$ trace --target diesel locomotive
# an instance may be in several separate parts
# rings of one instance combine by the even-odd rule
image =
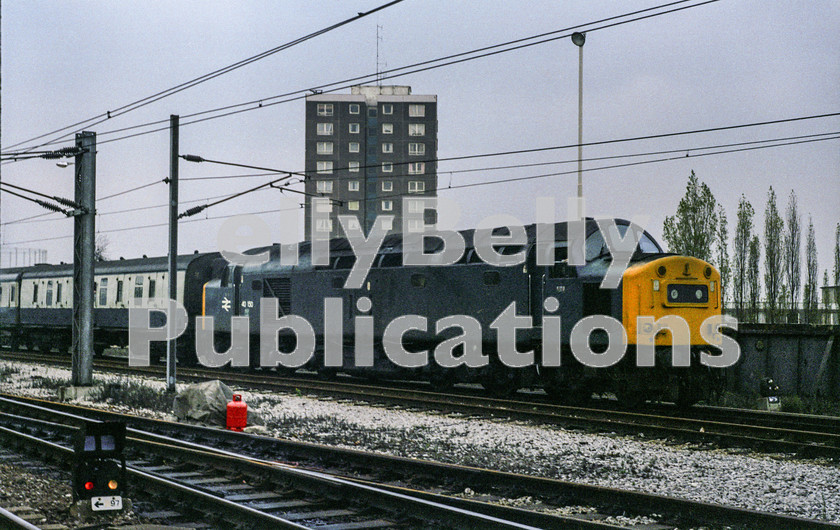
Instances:
[[[721,313],[719,272],[697,258],[668,254],[644,231],[615,289],[601,286],[614,257],[596,220],[585,221],[583,259],[570,260],[569,224],[555,223],[551,264],[537,258],[537,226],[524,227],[525,239],[492,247],[499,256],[520,257],[507,266],[490,265],[480,258],[473,230],[459,232],[465,243],[461,258],[448,265],[404,266],[402,234],[385,236],[359,288],[345,288],[357,257],[348,239],[330,240],[328,263],[313,265],[311,243],[298,244],[296,264],[281,259],[281,245],[253,249],[245,254],[264,254],[268,258],[258,263],[232,264],[219,253],[198,253],[178,258],[178,300],[188,315],[187,329],[178,339],[179,362],[196,362],[196,336],[211,333],[215,352],[233,351],[231,337],[246,335],[251,366],[261,365],[266,341],[261,316],[292,317],[305,322],[315,339],[302,363],[260,368],[289,372],[300,366],[330,378],[340,372],[374,379],[425,379],[438,389],[458,383],[478,383],[494,395],[509,395],[521,388],[541,387],[559,402],[581,403],[596,393],[611,393],[631,408],[648,399],[667,399],[685,406],[706,398],[717,388],[721,372],[704,359],[720,358],[721,346],[712,327]],[[38,265],[0,271],[0,340],[5,347],[68,351],[71,341],[72,265]],[[144,258],[96,263],[95,350],[128,345],[128,309],[164,307],[168,290],[166,258]],[[623,352],[603,367],[587,363],[574,347],[581,339],[578,326],[594,316],[609,317],[619,330],[597,324],[583,332],[583,349],[590,359],[611,356],[618,331]],[[299,332],[274,328],[270,342],[278,353],[290,353],[305,346]],[[428,360],[414,365],[394,362],[396,350],[405,358]],[[504,357],[512,351],[533,362],[513,364]],[[434,255],[440,241],[429,237],[423,252]],[[612,221],[623,235],[631,223],[617,219]],[[438,362],[441,349],[446,350],[448,363]],[[681,326],[667,325],[672,317],[680,317]],[[503,337],[501,329],[505,321],[512,332]]]

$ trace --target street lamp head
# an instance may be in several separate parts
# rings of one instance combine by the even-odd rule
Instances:
[[[63,160],[58,162],[57,161],[56,165],[61,168],[65,168],[69,166],[69,165],[73,165],[73,162],[70,162]]]
[[[585,41],[585,33],[576,32],[571,35],[572,42],[573,42],[576,46],[581,47],[584,45]]]

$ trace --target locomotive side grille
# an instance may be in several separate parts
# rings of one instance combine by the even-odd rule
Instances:
[[[290,278],[265,278],[263,284],[263,297],[273,297],[278,299],[279,310],[281,314],[286,315],[291,312],[291,293]]]

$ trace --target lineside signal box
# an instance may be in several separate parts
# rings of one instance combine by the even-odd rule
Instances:
[[[76,460],[73,479],[74,500],[90,500],[92,511],[122,510],[122,497],[127,492],[126,483],[126,467],[123,452],[125,440],[125,424],[118,422],[87,423],[77,434],[74,445]]]

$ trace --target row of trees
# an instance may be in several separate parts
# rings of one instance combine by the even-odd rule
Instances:
[[[800,297],[804,322],[816,322],[819,303],[818,260],[813,221],[810,215],[805,243],[805,267],[803,276],[802,263],[802,219],[795,191],[791,190],[783,219],[778,207],[776,192],[771,185],[768,192],[764,215],[763,246],[759,237],[755,209],[743,194],[740,198],[733,238],[732,253],[730,258],[728,223],[725,211],[717,202],[708,186],[699,180],[693,170],[689,177],[685,195],[680,201],[675,215],[666,217],[663,232],[669,251],[698,257],[716,266],[721,274],[722,299],[727,306],[732,301],[731,308],[740,321],[757,321],[762,303],[766,322],[781,322],[795,319],[799,313]],[[822,285],[840,285],[840,222],[835,229],[834,264],[831,278],[826,268]],[[763,296],[761,267],[762,251],[764,259]]]

